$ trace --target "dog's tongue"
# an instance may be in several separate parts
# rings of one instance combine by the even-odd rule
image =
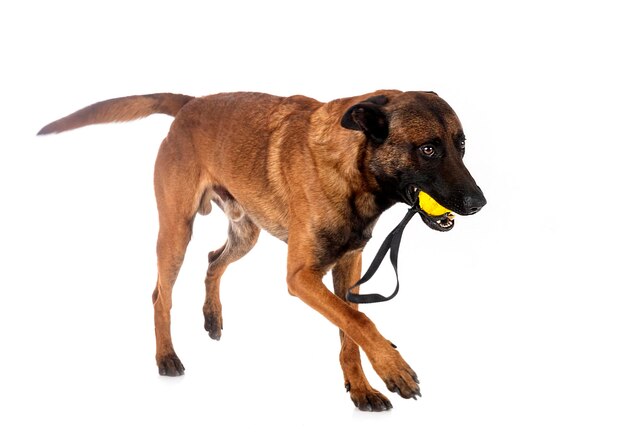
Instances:
[[[451,211],[441,205],[434,199],[424,191],[421,191],[418,196],[419,202],[419,207],[425,212],[429,215],[437,217],[447,213]]]

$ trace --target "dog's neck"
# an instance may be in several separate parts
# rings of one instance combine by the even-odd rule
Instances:
[[[313,158],[317,166],[324,168],[327,175],[329,170],[334,172],[334,177],[320,178],[319,182],[328,198],[336,199],[337,203],[349,203],[350,209],[362,219],[368,221],[376,220],[383,212],[400,200],[389,188],[381,185],[367,165],[369,146],[361,133],[345,130],[341,134],[332,136],[333,141],[316,141],[311,145]]]
[[[332,177],[321,178],[321,173],[318,180],[319,188],[325,193],[325,197],[333,206],[328,210],[334,212],[326,217],[318,225],[316,232],[319,245],[322,249],[316,267],[323,271],[329,268],[339,259],[348,252],[355,250],[362,250],[372,236],[373,229],[380,215],[395,202],[391,200],[383,194],[374,178],[370,178],[370,171],[360,171],[359,166],[358,156],[348,149],[339,150],[335,147],[328,147],[326,152],[313,154],[317,167],[323,166],[325,175],[329,174],[329,168],[334,173]],[[320,146],[317,152],[321,152],[325,148]]]

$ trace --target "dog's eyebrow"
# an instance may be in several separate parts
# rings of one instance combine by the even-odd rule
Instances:
[[[442,142],[440,138],[438,137],[432,137],[422,141],[420,145],[430,144],[439,146],[441,143]]]

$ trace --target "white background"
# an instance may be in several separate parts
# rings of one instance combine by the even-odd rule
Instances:
[[[0,434],[4,436],[49,435],[340,435],[410,434],[424,436],[479,435],[483,436],[562,435],[622,436],[626,434],[624,231],[625,86],[623,14],[610,2],[338,2],[175,2],[20,2],[4,2],[0,9],[1,79],[0,212]],[[356,411],[343,388],[337,329],[285,290],[286,245],[265,234],[248,257],[230,267],[222,282],[225,327],[221,342],[211,341],[203,328],[202,308],[207,253],[223,244],[227,223],[219,211],[199,220],[174,292],[173,333],[176,349],[188,371],[184,378],[159,378],[154,360],[151,294],[156,280],[155,243],[158,220],[152,190],[152,164],[172,119],[161,115],[123,125],[96,126],[55,136],[34,137],[41,126],[95,101],[132,94],[174,91],[194,95],[246,90],[284,95],[305,94],[325,101],[382,88],[437,91],[458,112],[468,137],[466,162],[490,202],[478,216],[457,219],[455,230],[445,235],[431,231],[417,219],[406,230],[400,257],[401,291],[395,301],[363,308],[420,375],[423,397],[416,402],[388,393],[395,408],[387,413],[369,414]],[[383,216],[365,253],[366,264],[406,209],[397,205]],[[367,289],[386,292],[394,286],[388,266]],[[368,366],[371,384],[386,393],[384,385]]]

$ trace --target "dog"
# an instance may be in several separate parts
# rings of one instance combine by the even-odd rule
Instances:
[[[301,299],[340,329],[340,361],[346,388],[358,409],[379,412],[393,407],[388,398],[370,385],[362,370],[359,351],[360,347],[387,388],[405,398],[421,397],[418,378],[393,344],[381,335],[372,321],[345,298],[348,290],[360,279],[362,252],[380,215],[397,202],[412,203],[418,191],[424,191],[446,208],[460,215],[476,214],[486,203],[485,197],[464,164],[465,139],[461,123],[452,108],[434,92],[407,92],[383,90],[324,103],[305,96],[280,97],[259,93],[225,93],[196,98],[185,95],[168,93],[123,97],[96,103],[43,127],[38,135],[62,132],[91,124],[130,121],[160,112],[175,117],[155,159],[154,184],[159,217],[159,229],[157,245],[158,277],[153,296],[157,363],[160,375],[181,376],[185,369],[174,349],[170,331],[170,313],[173,287],[191,237],[195,214],[208,215],[214,202],[230,219],[226,244],[208,254],[209,263],[205,281],[204,326],[211,338],[219,341],[223,327],[219,281],[229,264],[243,257],[256,244],[261,228],[288,244],[287,287],[290,294]],[[437,219],[421,214],[428,227],[441,231],[451,230],[454,220],[452,213]],[[323,276],[332,269],[334,294],[322,283]]]

